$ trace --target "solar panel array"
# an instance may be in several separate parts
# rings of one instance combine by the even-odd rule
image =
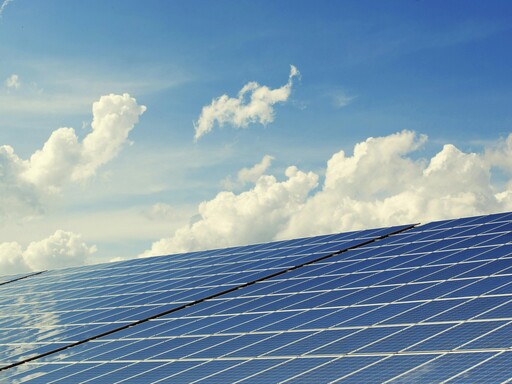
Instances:
[[[0,344],[0,382],[61,383],[301,383],[413,383],[502,383],[512,379],[512,214],[499,214],[431,223],[416,227],[404,226],[145,259],[47,272],[0,285]]]

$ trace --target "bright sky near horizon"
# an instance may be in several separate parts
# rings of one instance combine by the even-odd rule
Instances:
[[[508,1],[278,1],[136,1],[0,0],[0,275],[144,256],[268,241],[276,239],[512,210],[512,49],[512,4]]]

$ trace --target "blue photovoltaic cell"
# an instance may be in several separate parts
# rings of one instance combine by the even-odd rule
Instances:
[[[16,290],[0,291],[0,298],[15,315],[0,316],[0,331],[6,330],[3,356],[11,356],[16,333],[22,335],[21,356],[37,349],[28,340],[47,336],[36,347],[53,349],[89,333],[91,340],[0,372],[0,379],[7,382],[46,383],[50,382],[127,383],[151,382],[182,383],[275,383],[279,382],[302,383],[437,383],[444,382],[485,383],[504,382],[512,378],[510,332],[512,321],[512,214],[507,213],[429,223],[410,229],[404,227],[324,236],[141,260],[133,260],[108,266],[95,266],[50,272],[6,285],[18,286],[33,296],[26,308],[13,302]],[[16,326],[14,319],[30,319],[30,313],[65,319],[65,323],[56,322],[43,330],[35,326]],[[354,247],[347,251],[301,266],[344,247]],[[126,328],[101,336],[102,332],[124,324]],[[373,237],[406,229],[372,242]],[[160,314],[137,325],[135,320]]]
[[[229,369],[216,373],[213,375],[202,380],[201,383],[210,383],[214,384],[235,382],[244,379],[251,374],[265,371],[277,365],[283,360],[255,359],[251,360],[243,361],[239,364],[229,368]]]
[[[382,358],[375,356],[363,357],[352,358],[348,357],[335,359],[312,370],[305,372],[301,372],[287,381],[291,383],[302,383],[306,384],[311,383],[325,383],[333,380],[333,378],[341,378],[356,370],[361,369],[376,362]]]
[[[324,365],[334,361],[334,359],[324,358],[309,359],[305,358],[294,358],[294,359],[286,361],[281,364],[277,365],[270,369],[262,372],[252,372],[253,376],[241,380],[241,383],[278,383],[287,380],[301,372],[306,372],[320,368]]]
[[[505,378],[510,380],[512,361],[512,352],[503,352],[496,354],[493,358],[483,361],[481,364],[472,366],[466,371],[461,373],[450,382],[455,383],[503,383]]]
[[[381,383],[392,379],[417,366],[425,363],[434,357],[431,355],[394,355],[381,360],[375,364],[368,366],[345,377],[337,382],[344,383]]]
[[[451,353],[440,355],[434,355],[426,364],[415,367],[401,375],[391,380],[390,383],[396,384],[425,383],[441,383],[491,358],[496,354],[483,352],[484,353],[469,353],[465,354],[455,353]],[[464,383],[478,383],[480,382],[466,381]],[[487,381],[482,381],[482,383],[487,383]],[[507,376],[503,374],[502,378]]]
[[[472,341],[464,345],[464,349],[470,349],[477,350],[481,349],[500,348],[512,348],[512,339],[509,337],[512,333],[512,322],[508,322],[505,326],[500,327],[496,327],[493,331],[485,334],[479,335]]]
[[[435,335],[420,343],[408,348],[408,350],[420,351],[443,350],[449,351],[456,349],[463,350],[467,348],[464,346],[474,340],[477,335],[483,335],[494,330],[499,328],[505,324],[505,322],[496,322],[468,322],[452,325],[454,324],[444,325],[445,332]]]
[[[412,348],[413,350],[417,350],[415,344],[419,343],[436,335],[443,335],[443,331],[447,330],[451,326],[447,324],[427,324],[429,325],[417,326],[411,326],[394,333],[386,337],[379,341],[367,346],[359,351],[368,353],[375,352],[386,352],[390,353],[404,350],[407,348]],[[438,350],[441,348],[431,348],[430,350]]]

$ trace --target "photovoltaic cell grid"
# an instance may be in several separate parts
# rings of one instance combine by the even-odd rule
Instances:
[[[140,383],[144,382],[189,383],[272,383],[276,382],[409,383],[503,383],[512,379],[512,214],[502,214],[432,223],[408,230],[257,282],[147,321],[5,371],[4,380],[38,383]]]
[[[157,257],[55,271],[51,271],[10,282],[0,286],[0,369],[68,346],[190,304],[296,266],[375,239],[406,227],[402,227],[369,230],[224,249],[175,255],[171,257]]]

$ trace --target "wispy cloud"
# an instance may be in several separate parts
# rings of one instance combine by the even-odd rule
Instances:
[[[150,65],[148,69],[135,65],[121,72],[118,67],[100,64],[92,70],[90,64],[80,59],[68,58],[58,59],[31,55],[29,51],[27,60],[14,60],[12,65],[19,69],[17,73],[20,86],[17,90],[8,87],[3,78],[0,82],[0,114],[3,119],[14,119],[19,116],[23,119],[51,112],[57,114],[69,116],[76,113],[84,114],[84,106],[89,105],[100,96],[111,93],[123,93],[136,94],[140,97],[157,92],[161,92],[178,86],[191,80],[192,76],[178,68],[170,68],[160,64]],[[21,75],[27,72],[31,75]]]
[[[352,96],[343,91],[339,90],[331,93],[332,102],[334,107],[340,109],[338,108],[343,108],[347,106],[353,102],[353,100],[357,98],[357,96]]]
[[[0,7],[0,19],[2,16],[4,11],[8,4],[12,2],[14,0],[4,0],[1,6]]]
[[[285,101],[289,98],[294,78],[301,75],[295,66],[291,65],[290,72],[287,84],[277,89],[271,89],[266,86],[262,86],[255,82],[249,82],[240,90],[237,97],[232,98],[225,94],[213,100],[211,104],[203,107],[199,119],[194,124],[196,141],[201,137],[212,130],[216,122],[220,127],[227,123],[236,128],[245,128],[251,123],[256,123],[267,124],[273,121],[274,117],[274,104]]]

